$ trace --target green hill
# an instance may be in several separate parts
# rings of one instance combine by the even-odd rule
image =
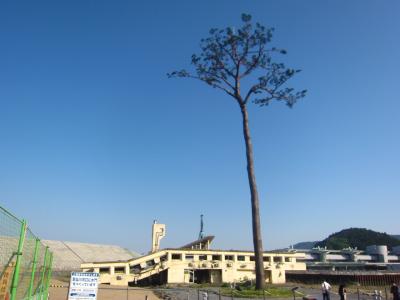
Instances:
[[[366,247],[372,245],[387,245],[390,250],[392,247],[400,245],[400,241],[394,237],[385,233],[375,232],[375,231],[362,228],[349,228],[336,233],[332,234],[327,238],[322,241],[317,243],[315,246],[326,247],[329,249],[335,249],[340,250],[344,248],[350,247],[354,248],[356,247],[361,250],[365,250]]]
[[[313,249],[311,248],[315,247],[316,243],[318,243],[318,241],[310,241],[308,242],[300,242],[293,245],[293,248],[296,249]]]

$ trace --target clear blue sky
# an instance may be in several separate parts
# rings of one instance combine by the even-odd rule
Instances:
[[[0,1],[0,204],[26,220],[41,238],[88,242],[117,244],[142,252],[149,250],[151,225],[153,218],[167,224],[167,236],[161,244],[170,247],[178,246],[196,238],[199,230],[199,214],[205,214],[205,233],[216,235],[215,248],[252,249],[250,203],[239,109],[227,96],[198,82],[181,79],[167,79],[166,72],[189,66],[191,54],[198,51],[199,40],[206,36],[210,27],[239,26],[241,12],[249,12],[256,21],[275,28],[274,45],[288,50],[288,55],[281,59],[291,66],[303,69],[292,85],[310,90],[308,96],[291,109],[278,102],[265,108],[250,107],[257,179],[260,191],[262,227],[265,249],[287,246],[298,241],[322,239],[332,232],[352,226],[399,234],[400,166],[399,112],[400,28],[400,1],[345,0],[331,1],[100,1]],[[81,221],[88,221],[89,226],[83,231]]]

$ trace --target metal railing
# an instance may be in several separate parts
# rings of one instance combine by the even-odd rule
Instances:
[[[50,281],[53,255],[45,245],[41,243],[40,239],[34,235],[27,225],[26,221],[19,219],[2,207],[0,205],[0,299],[21,300],[29,299],[42,300],[47,300]]]
[[[216,287],[204,288],[191,288],[183,287],[171,288],[149,287],[145,288],[114,286],[100,285],[98,289],[97,298],[99,300],[107,299],[130,300],[153,300],[157,299],[172,300],[246,300],[250,299],[267,300],[280,300],[284,299],[291,300],[322,300],[322,295],[320,289],[301,288],[290,296],[287,295],[283,297],[276,296],[272,296],[266,291],[262,294],[253,297],[244,295],[241,292],[234,289],[224,291],[220,288]],[[346,300],[393,300],[388,287],[378,290],[353,288],[347,292]],[[51,297],[56,300],[68,298],[68,292],[69,284],[63,286],[51,287]],[[338,293],[333,290],[330,294],[330,300],[340,300]],[[290,286],[286,289],[293,290]]]

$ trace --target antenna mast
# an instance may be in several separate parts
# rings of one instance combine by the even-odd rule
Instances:
[[[203,224],[203,214],[200,215],[201,220],[200,225],[200,230],[198,239],[200,239],[204,238],[204,234],[203,229],[204,225]]]

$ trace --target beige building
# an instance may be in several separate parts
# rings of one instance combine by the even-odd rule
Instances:
[[[152,236],[152,252],[144,256],[123,261],[94,262],[81,264],[81,270],[88,272],[100,272],[100,283],[115,285],[152,284],[177,283],[231,283],[254,279],[255,273],[254,253],[250,251],[218,250],[211,250],[210,245],[214,237],[210,235],[182,247],[174,249],[165,249],[159,250],[160,239],[165,235],[165,225],[154,222]],[[299,258],[303,258],[305,254],[294,252],[265,252],[263,256],[266,279],[267,283],[285,283],[285,270],[306,270],[305,263],[296,261]]]

